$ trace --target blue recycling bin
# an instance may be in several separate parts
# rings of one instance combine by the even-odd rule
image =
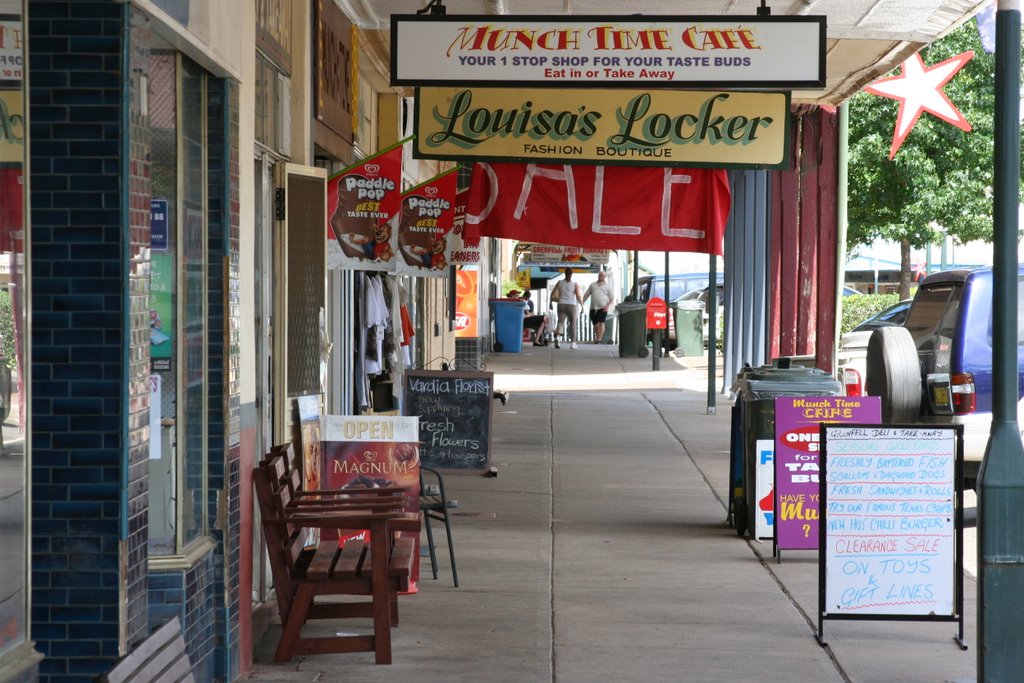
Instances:
[[[524,317],[527,306],[525,301],[518,299],[490,299],[489,301],[495,333],[494,350],[498,352],[518,353],[522,351],[523,328]]]

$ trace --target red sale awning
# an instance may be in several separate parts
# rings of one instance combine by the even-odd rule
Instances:
[[[695,252],[722,255],[724,230],[732,200],[726,170],[613,166],[477,163],[473,170],[465,224],[467,239],[476,239],[479,235],[578,247],[633,250]]]

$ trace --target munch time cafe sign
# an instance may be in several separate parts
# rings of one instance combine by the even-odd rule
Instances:
[[[818,88],[825,86],[825,16],[767,16],[745,17],[709,16],[643,17],[475,16],[392,15],[391,85],[555,85],[648,86],[711,85],[715,87]]]
[[[709,90],[631,90],[471,88],[418,88],[416,98],[414,156],[420,158],[461,159],[472,161],[519,161],[701,167],[699,166],[778,168],[787,165],[789,92],[729,92]]]

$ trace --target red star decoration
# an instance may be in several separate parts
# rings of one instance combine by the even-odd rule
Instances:
[[[925,67],[920,55],[916,54],[901,65],[902,71],[900,75],[880,80],[866,87],[866,92],[901,101],[889,159],[893,158],[924,110],[966,132],[972,128],[963,115],[951,102],[942,89],[952,78],[974,55],[973,51],[967,51],[930,67]]]

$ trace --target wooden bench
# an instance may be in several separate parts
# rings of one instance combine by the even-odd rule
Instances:
[[[194,683],[191,663],[186,652],[185,641],[178,617],[174,617],[143,640],[129,653],[118,661],[114,667],[96,679],[102,683]]]
[[[289,662],[295,655],[345,652],[374,651],[377,664],[391,664],[391,628],[398,625],[397,594],[408,590],[415,551],[414,538],[398,538],[398,531],[420,529],[421,515],[404,511],[405,498],[399,494],[382,494],[374,489],[346,489],[318,499],[295,495],[291,483],[295,470],[286,467],[281,454],[269,457],[253,474],[283,630],[274,658],[276,662]],[[374,634],[324,637],[304,637],[301,630],[309,619],[370,618]],[[308,529],[346,534],[366,530],[368,538],[349,538],[343,543],[322,538],[315,547],[306,545]],[[317,598],[342,595],[371,597],[369,601],[325,602]]]

